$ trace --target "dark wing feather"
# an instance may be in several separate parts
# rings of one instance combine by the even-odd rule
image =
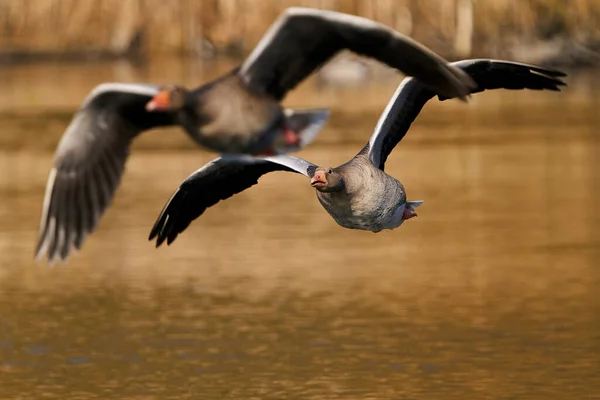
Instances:
[[[367,152],[372,162],[382,170],[389,154],[402,139],[425,104],[437,94],[426,88],[417,80],[412,78],[406,78],[399,86],[380,118],[374,132],[365,148],[361,152]],[[524,90],[522,89],[560,91],[560,86],[566,85],[559,77],[567,76],[562,72],[548,69],[533,65],[499,60],[475,59],[459,61],[452,64],[467,73],[477,84],[476,88],[472,89],[470,93],[478,93],[486,90],[499,89]],[[439,95],[438,98],[442,101],[449,98]]]
[[[227,158],[220,157],[208,163],[184,180],[165,205],[158,217],[149,235],[149,240],[156,238],[156,247],[158,247],[166,240],[168,246],[196,219],[202,215],[206,209],[218,203],[257,184],[260,177],[265,174],[276,171],[296,172],[308,176],[308,169],[316,167],[307,161],[294,157],[282,155],[273,157],[256,158],[249,156],[231,156]]]
[[[46,252],[50,263],[56,258],[66,260],[72,248],[80,249],[86,236],[93,231],[104,211],[109,205],[120,182],[129,153],[131,140],[142,131],[154,127],[174,124],[172,116],[164,113],[146,113],[145,105],[159,89],[155,86],[136,84],[101,84],[91,92],[75,115],[60,141],[54,156],[53,164],[47,184],[40,226],[39,238],[35,254],[40,259]]]
[[[253,52],[246,60],[238,72],[246,84],[253,90],[269,94],[280,101],[287,93],[341,50],[346,49],[361,55],[373,58],[420,80],[425,86],[448,96],[464,98],[474,84],[469,77],[459,69],[452,67],[440,56],[426,47],[384,25],[362,17],[331,11],[297,7],[291,7],[284,11],[265,34]]]

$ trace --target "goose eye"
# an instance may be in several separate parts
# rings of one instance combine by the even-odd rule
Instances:
[[[332,174],[333,170],[332,172],[332,169],[328,169],[327,172],[328,174]]]

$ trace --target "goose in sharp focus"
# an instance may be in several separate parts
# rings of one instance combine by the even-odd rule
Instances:
[[[339,225],[346,228],[377,232],[398,227],[406,220],[416,216],[415,210],[423,201],[407,201],[405,189],[399,181],[384,172],[385,161],[390,153],[406,134],[411,124],[428,100],[435,96],[434,92],[426,88],[416,79],[406,78],[399,86],[380,118],[368,143],[356,156],[346,163],[336,168],[320,167],[297,157],[282,155],[267,157],[255,157],[244,155],[224,156],[213,160],[184,180],[165,205],[150,233],[149,240],[156,238],[157,248],[165,241],[169,244],[209,207],[256,184],[262,175],[275,171],[286,171],[300,173],[309,178],[321,204]],[[452,64],[470,75],[478,85],[471,93],[492,89],[524,89],[560,91],[560,86],[566,84],[557,77],[565,77],[565,73],[536,66],[506,61],[480,59],[460,61]],[[443,96],[437,95],[441,101],[447,99]]]
[[[122,176],[132,140],[141,133],[152,128],[179,125],[197,144],[221,153],[280,154],[298,150],[312,141],[328,117],[328,110],[293,110],[283,108],[280,103],[287,93],[341,50],[347,49],[363,56],[371,57],[420,80],[427,87],[448,97],[465,100],[474,83],[462,70],[449,65],[446,60],[424,46],[386,26],[365,18],[332,11],[293,7],[285,10],[276,20],[243,64],[221,77],[194,90],[188,90],[176,85],[164,87],[146,84],[104,83],[96,87],[84,101],[66,130],[57,148],[47,184],[36,254],[39,259],[46,253],[50,262],[56,257],[65,260],[73,247],[80,249],[87,234],[92,232],[114,196]]]

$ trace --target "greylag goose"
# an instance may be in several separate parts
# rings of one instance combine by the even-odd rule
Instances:
[[[229,155],[214,159],[184,180],[165,205],[150,233],[149,240],[156,238],[157,248],[165,241],[169,244],[209,207],[258,183],[258,178],[267,173],[277,171],[288,171],[305,175],[316,190],[317,197],[321,204],[339,225],[346,228],[377,232],[398,227],[406,220],[416,216],[415,208],[421,205],[423,201],[407,201],[406,192],[403,186],[398,180],[384,172],[385,163],[389,154],[402,139],[425,104],[436,94],[414,78],[405,78],[398,88],[382,114],[370,139],[361,151],[351,160],[336,168],[320,167],[300,158],[284,155],[265,157],[254,157],[246,155]],[[493,89],[523,89],[560,91],[560,86],[566,84],[557,77],[567,76],[563,73],[533,65],[502,61],[481,59],[460,61],[452,64],[471,76],[478,86],[470,92],[475,93]],[[447,100],[443,95],[437,95],[440,100]]]
[[[328,110],[291,110],[282,107],[280,103],[287,93],[340,51],[346,49],[361,55],[373,58],[420,80],[428,88],[446,96],[464,100],[474,84],[468,76],[426,47],[382,24],[360,17],[332,11],[293,7],[285,10],[274,22],[253,51],[241,65],[217,79],[191,91],[177,85],[161,86],[143,84],[105,83],[95,87],[83,102],[64,134],[57,148],[47,183],[36,254],[39,260],[46,252],[51,263],[55,256],[65,260],[73,247],[80,249],[87,234],[92,232],[111,201],[123,175],[132,140],[143,132],[154,128],[178,125],[199,145],[221,153],[282,154],[298,150],[312,141],[327,119]]]

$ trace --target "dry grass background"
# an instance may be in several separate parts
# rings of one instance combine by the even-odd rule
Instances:
[[[208,42],[218,50],[233,48],[243,52],[249,51],[281,11],[290,6],[306,6],[336,10],[361,15],[380,21],[416,38],[447,56],[457,53],[476,54],[485,48],[487,54],[501,55],[507,43],[516,40],[536,40],[558,35],[581,41],[588,41],[600,36],[600,0],[294,0],[29,0],[0,0],[0,53],[47,54],[102,52],[109,54],[125,54],[134,48],[151,53],[203,52]]]

